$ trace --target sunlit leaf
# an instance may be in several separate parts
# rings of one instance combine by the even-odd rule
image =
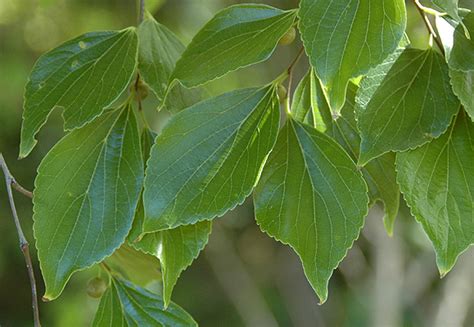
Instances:
[[[447,65],[441,55],[431,49],[425,50],[407,49],[402,52],[391,56],[382,64],[369,72],[366,78],[362,81],[357,98],[358,104],[356,108],[357,120],[362,139],[359,163],[364,165],[371,160],[389,151],[402,151],[415,148],[438,137],[446,131],[454,114],[459,110],[459,101],[453,93],[450,84]]]
[[[90,266],[110,255],[123,243],[131,227],[133,217],[142,185],[143,169],[137,123],[131,108],[126,106],[121,109],[108,112],[82,128],[72,131],[53,147],[40,164],[35,184],[34,199],[34,229],[39,260],[46,287],[44,298],[51,300],[59,296],[72,273]]]
[[[130,81],[136,66],[137,48],[137,36],[134,28],[128,28],[120,31],[95,32],[82,35],[63,44],[40,57],[33,70],[25,90],[25,98],[21,136],[20,157],[26,157],[37,143],[35,136],[39,130],[45,123],[52,110],[56,107],[63,107],[64,126],[66,130],[74,129],[83,125],[102,113],[103,110],[114,102],[126,88]]]
[[[335,141],[311,127],[296,121],[291,116],[279,134],[277,142],[262,173],[262,177],[254,193],[256,219],[262,230],[283,243],[288,244],[296,251],[301,259],[306,276],[322,302],[326,301],[328,283],[330,276],[358,236],[368,210],[367,186],[352,160],[347,154]]]
[[[341,109],[344,104],[347,85],[350,79],[365,73],[371,68],[379,64],[396,49],[405,31],[406,19],[405,0],[363,0],[343,1],[321,0],[301,0],[299,14],[300,20],[299,25],[304,45],[310,61],[323,85],[333,115],[339,115]]]
[[[451,270],[460,254],[466,250],[474,241],[474,125],[461,110],[449,131],[439,138],[415,150],[397,154],[397,160],[398,180],[405,199],[411,208],[412,213],[421,224],[434,246],[437,256],[437,265],[442,276]]]
[[[193,87],[207,82],[239,68],[266,60],[272,53],[281,37],[287,32],[294,22],[296,14],[294,10],[286,11],[260,4],[241,4],[226,8],[215,15],[195,36],[176,65],[173,77],[188,87]]]
[[[279,105],[273,85],[268,87],[236,90],[199,103],[175,115],[157,138],[147,165],[144,196],[145,213],[144,232],[150,232],[173,228],[215,218],[241,203],[251,192],[258,178],[262,167],[276,139],[279,123]]]

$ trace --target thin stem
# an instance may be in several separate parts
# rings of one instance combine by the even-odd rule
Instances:
[[[13,176],[11,176],[11,184],[14,189],[24,195],[32,199],[33,197],[33,193],[30,191],[26,189],[21,185],[17,182]]]
[[[145,0],[139,0],[139,9],[138,20],[138,24],[136,25],[140,25],[143,20],[144,20],[145,6]]]
[[[424,8],[419,1],[420,0],[413,0],[413,2],[419,13],[422,17],[424,23],[429,33],[436,43],[444,57],[445,53],[443,45],[429,19],[426,15]]]
[[[32,300],[32,304],[34,319],[34,326],[39,327],[41,326],[40,322],[37,295],[36,283],[30,254],[29,249],[29,244],[23,232],[18,216],[15,205],[13,196],[12,187],[18,190],[22,193],[26,195],[31,193],[20,186],[15,180],[10,172],[1,152],[0,155],[0,165],[4,173],[7,191],[11,209],[14,221],[17,231],[19,239],[20,247],[24,257],[28,273],[31,286]]]
[[[304,47],[301,47],[297,55],[293,61],[290,64],[287,69],[288,79],[287,95],[286,104],[286,109],[288,113],[290,111],[291,95],[290,97],[291,92],[293,76],[293,72],[294,68],[302,56],[304,51]]]

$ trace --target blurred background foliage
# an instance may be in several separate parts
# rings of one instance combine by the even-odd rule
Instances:
[[[202,326],[474,326],[474,254],[472,250],[463,254],[454,270],[441,281],[436,268],[434,253],[428,240],[403,203],[392,238],[386,235],[382,222],[383,208],[374,207],[358,240],[330,281],[330,297],[325,305],[319,306],[315,295],[305,279],[298,257],[288,248],[277,243],[259,231],[253,218],[252,202],[248,201],[216,221],[209,245],[199,258],[182,276],[175,289],[174,300],[188,310]],[[44,52],[77,35],[94,30],[120,29],[136,23],[136,0],[0,0],[0,148],[17,180],[32,190],[37,165],[52,145],[63,135],[60,111],[55,111],[40,134],[38,148],[26,159],[17,162],[24,85],[35,60]],[[3,182],[0,187],[0,326],[31,326],[30,288],[11,215]],[[100,273],[96,267],[74,275],[60,299],[49,303],[41,303],[40,310],[44,326],[89,326],[99,301],[86,296],[86,280]],[[187,43],[203,24],[222,8],[243,1],[221,0],[148,0],[147,6],[159,22],[165,24]],[[237,88],[268,83],[287,67],[298,51],[300,41],[288,47],[279,47],[269,61],[234,73],[206,85],[204,94],[213,95]],[[409,0],[408,5],[408,34],[414,47],[428,47],[428,35],[418,14]],[[17,207],[24,229],[32,245],[32,208],[30,200],[16,194]],[[157,102],[150,97],[145,103],[146,113],[158,131],[170,115],[155,112]],[[257,1],[283,8],[294,8],[299,4],[297,0]],[[307,62],[301,61],[296,70],[296,77],[301,77],[307,68]],[[40,295],[44,290],[37,262],[34,257]],[[464,7],[474,7],[473,0],[460,1]]]

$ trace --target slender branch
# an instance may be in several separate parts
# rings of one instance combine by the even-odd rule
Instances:
[[[428,30],[429,33],[436,43],[444,57],[445,53],[443,45],[430,21],[425,12],[424,8],[419,1],[420,0],[413,0],[413,2],[418,11],[422,18],[425,25]]]
[[[24,257],[30,281],[32,297],[32,304],[34,319],[34,326],[39,327],[41,326],[40,322],[38,305],[36,283],[29,249],[29,244],[24,234],[19,220],[14,201],[12,189],[13,188],[28,196],[32,197],[31,193],[19,185],[12,176],[2,154],[0,152],[0,165],[4,173],[7,191],[14,221],[17,231],[19,239],[20,247]]]

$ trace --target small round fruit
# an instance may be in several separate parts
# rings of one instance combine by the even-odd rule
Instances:
[[[136,96],[141,100],[146,99],[149,94],[148,86],[140,79],[138,83],[136,92]]]
[[[296,35],[296,29],[293,27],[291,27],[283,36],[279,41],[279,44],[282,45],[288,45],[292,43],[295,39]]]
[[[279,101],[282,102],[286,100],[287,96],[287,90],[284,86],[280,84],[278,87],[277,92]]]
[[[87,286],[87,294],[92,297],[95,298],[99,298],[103,295],[107,288],[107,284],[106,283],[102,278],[98,277],[94,277],[89,280]]]

